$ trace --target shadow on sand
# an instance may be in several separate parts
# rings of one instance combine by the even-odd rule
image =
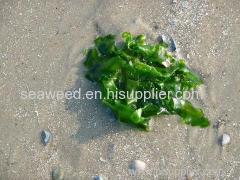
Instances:
[[[66,100],[66,109],[74,113],[76,113],[78,122],[80,126],[78,132],[72,137],[78,139],[80,143],[85,143],[92,139],[102,137],[109,134],[127,130],[130,128],[128,125],[118,122],[115,117],[111,110],[103,105],[100,100],[98,95],[96,99],[88,99],[84,97],[87,91],[97,92],[99,89],[96,83],[91,82],[85,78],[85,72],[86,70],[83,64],[82,60],[77,66],[77,79],[73,88],[70,89],[72,92],[81,90],[81,99],[73,98]]]

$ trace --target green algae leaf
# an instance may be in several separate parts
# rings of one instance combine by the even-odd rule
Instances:
[[[180,116],[183,123],[193,126],[198,126],[203,128],[209,126],[209,122],[201,109],[195,107],[183,96],[178,97],[177,92],[191,91],[194,90],[203,83],[202,79],[195,73],[190,70],[183,59],[178,59],[167,51],[167,46],[165,43],[149,44],[146,43],[146,37],[143,35],[134,36],[128,32],[123,32],[122,37],[123,41],[117,45],[115,39],[114,35],[101,36],[96,38],[94,47],[88,50],[84,64],[87,68],[86,77],[90,80],[97,83],[101,89],[102,95],[102,102],[113,111],[118,119],[122,122],[128,123],[145,130],[149,130],[149,122],[151,118],[157,115],[172,115],[176,114]],[[132,95],[136,92],[141,92],[145,95],[154,90],[156,92],[172,92],[167,94],[167,98],[157,98],[153,96],[146,98],[146,96],[138,97],[127,96],[128,93]],[[119,96],[113,96],[114,93]],[[119,92],[122,92],[121,97]]]

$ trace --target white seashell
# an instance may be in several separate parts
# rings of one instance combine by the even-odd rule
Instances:
[[[166,67],[170,67],[171,63],[169,59],[167,59],[163,62],[161,63]]]
[[[139,160],[136,160],[132,161],[130,168],[131,169],[131,173],[134,175],[135,175],[140,172],[143,172],[145,170],[146,166],[146,165],[143,161]]]
[[[228,134],[224,133],[222,136],[222,140],[221,143],[222,145],[226,145],[230,143],[230,136]]]

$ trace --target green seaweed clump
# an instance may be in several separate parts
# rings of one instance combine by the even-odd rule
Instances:
[[[149,130],[149,122],[153,116],[160,115],[173,115],[178,114],[181,118],[181,122],[193,126],[198,126],[203,128],[209,126],[209,121],[204,115],[202,110],[193,106],[184,96],[177,97],[177,92],[193,91],[204,82],[199,76],[189,69],[183,59],[178,59],[171,54],[168,50],[167,44],[163,42],[155,44],[147,44],[145,35],[139,35],[135,36],[125,31],[122,35],[123,42],[116,44],[115,35],[100,36],[95,39],[95,46],[91,48],[87,51],[86,58],[84,64],[87,68],[86,77],[90,80],[97,83],[100,87],[102,94],[102,102],[113,111],[117,118],[122,122],[129,123],[145,130]],[[153,89],[156,92],[173,92],[167,93],[167,98],[160,98],[150,97],[146,98],[147,92],[152,92]],[[135,92],[141,92],[146,96],[138,97],[130,97],[126,95]],[[120,96],[113,96],[117,94]]]

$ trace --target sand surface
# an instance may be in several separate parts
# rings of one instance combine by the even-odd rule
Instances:
[[[193,179],[239,179],[240,173],[240,125],[239,121],[240,111],[240,0],[132,0],[52,0],[48,1],[44,0],[0,0],[0,180],[46,180],[51,179],[51,170],[56,167],[62,167],[66,180],[83,180],[91,179],[96,175],[101,175],[111,180],[144,179],[186,179],[186,175]],[[166,33],[171,35],[175,39],[183,57],[187,60],[189,66],[201,75],[205,81],[205,86],[200,88],[201,100],[194,103],[202,108],[211,121],[211,127],[204,129],[195,128],[179,124],[178,117],[154,117],[153,128],[151,132],[146,133],[117,122],[109,110],[102,106],[99,100],[66,100],[46,99],[40,100],[22,99],[20,95],[22,91],[37,91],[41,90],[50,91],[65,91],[80,88],[84,91],[97,89],[96,85],[84,79],[83,50],[91,46],[95,37],[102,34],[111,33],[118,35],[125,30],[134,33],[144,33],[153,40],[161,34]],[[145,172],[133,177],[129,171],[129,163],[135,159],[139,159],[145,162],[147,166]],[[40,131],[47,128],[54,136],[46,147],[40,142]],[[223,148],[217,143],[223,133],[229,133],[232,142]]]

